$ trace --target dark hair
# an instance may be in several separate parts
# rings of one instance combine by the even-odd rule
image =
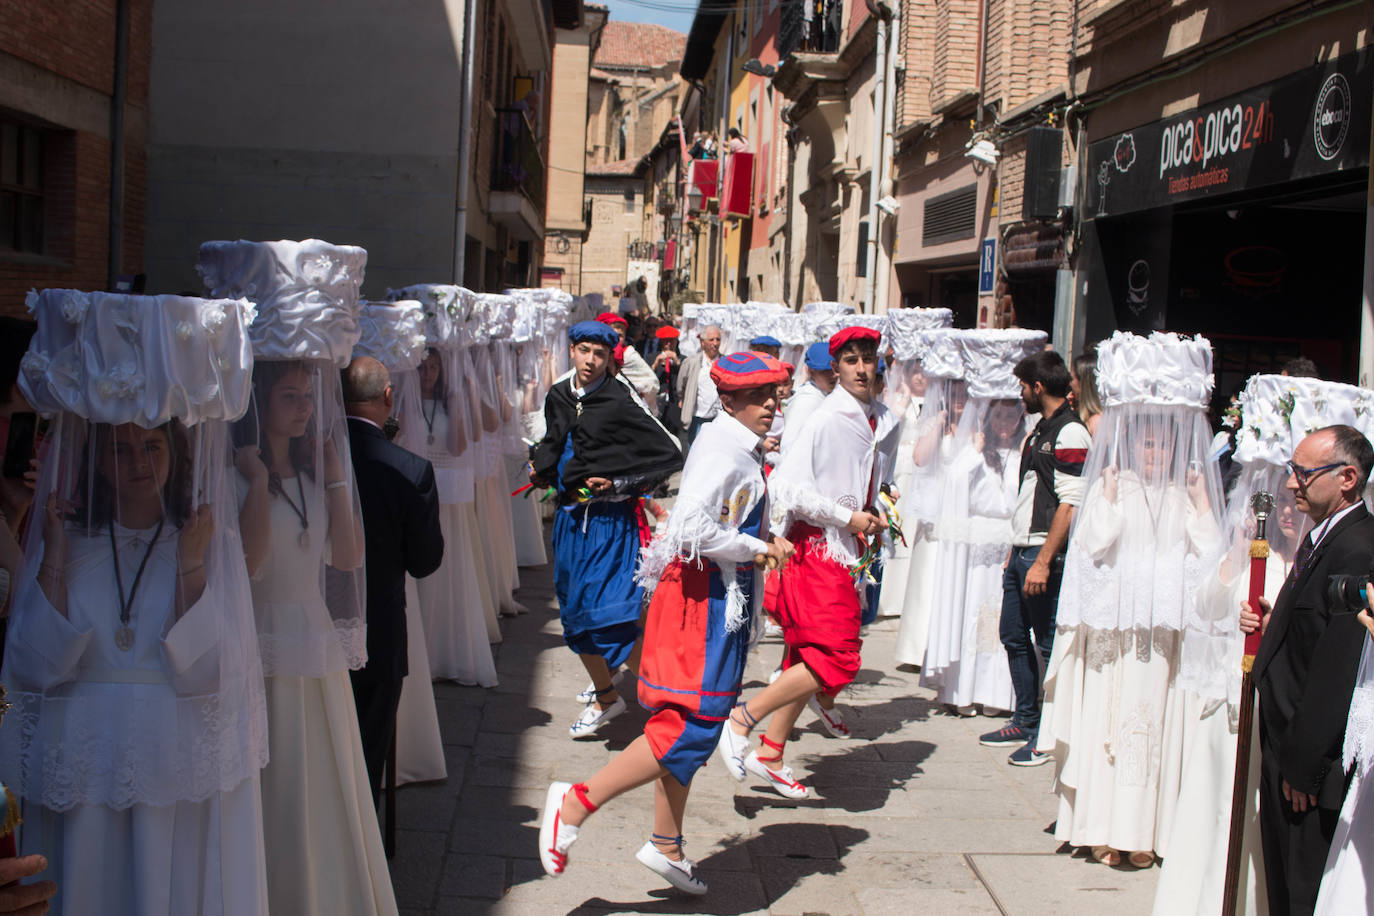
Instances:
[[[1350,425],[1331,425],[1315,432],[1330,432],[1332,436],[1331,458],[1356,468],[1358,484],[1357,490],[1362,491],[1369,481],[1371,471],[1374,467],[1374,448],[1364,434]]]
[[[269,408],[272,391],[284,376],[290,371],[304,371],[310,378],[314,375],[304,362],[297,360],[267,360],[254,363],[253,378],[260,457],[269,470],[269,491],[275,493],[281,490],[280,476],[271,470],[274,462],[269,441],[261,434],[265,413]],[[289,447],[289,459],[291,467],[298,472],[314,478],[314,449],[311,441],[315,418],[313,418],[304,435],[291,439]]]
[[[115,426],[103,423],[91,423],[89,438],[78,483],[90,481],[89,500],[75,499],[78,505],[85,504],[87,528],[109,527],[115,515],[115,489],[100,470],[100,456],[107,443],[114,434]],[[173,420],[155,428],[165,433],[170,453],[169,474],[161,495],[164,512],[173,525],[180,527],[190,515],[191,504],[192,460],[186,428],[178,421]]]
[[[990,469],[1000,476],[1004,470],[1002,458],[997,443],[993,441],[995,435],[991,422],[993,411],[1002,406],[1021,406],[1019,401],[1007,399],[998,399],[990,402],[983,420],[983,429],[984,439],[983,458]]]
[[[1065,398],[1070,390],[1071,376],[1063,359],[1056,351],[1044,350],[1026,357],[1017,363],[1013,370],[1016,378],[1032,387],[1038,382],[1043,386],[1045,393],[1057,398]]]
[[[737,138],[741,137],[741,132],[737,128],[731,127],[727,132],[727,136],[730,138]]]
[[[1305,357],[1296,357],[1285,362],[1281,368],[1281,374],[1291,377],[1310,378],[1319,379],[1320,377],[1318,369],[1314,361]]]
[[[12,395],[12,388],[16,384],[21,361],[37,328],[36,321],[7,316],[2,316],[0,320],[0,398],[7,399]]]
[[[438,370],[434,384],[430,392],[420,391],[422,400],[428,393],[429,399],[440,400],[445,397],[446,389],[444,388],[445,378],[442,354],[434,347],[426,347],[425,354],[426,361],[432,355],[437,358]]]

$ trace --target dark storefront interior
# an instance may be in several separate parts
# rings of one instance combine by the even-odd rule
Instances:
[[[1312,359],[1327,380],[1355,381],[1365,241],[1367,171],[1312,182],[1293,183],[1265,193],[1243,193],[1165,209],[1093,221],[1092,233],[1101,252],[1094,280],[1107,286],[1113,307],[1089,309],[1086,341],[1100,340],[1117,329],[1139,332],[1166,330],[1207,336],[1214,346],[1217,400],[1224,404],[1252,373],[1277,372],[1285,361],[1298,355]]]

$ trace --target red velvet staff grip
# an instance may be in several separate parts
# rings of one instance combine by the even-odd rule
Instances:
[[[1250,572],[1248,598],[1249,605],[1254,613],[1261,615],[1262,611],[1259,600],[1263,595],[1266,575],[1266,566],[1269,553],[1269,545],[1266,540],[1253,540],[1250,547]],[[1244,645],[1243,671],[1249,673],[1258,650],[1262,633],[1258,628],[1255,632],[1246,634]]]

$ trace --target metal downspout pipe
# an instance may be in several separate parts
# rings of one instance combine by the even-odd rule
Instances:
[[[892,0],[892,18],[888,29],[889,46],[886,61],[885,86],[882,135],[883,147],[879,162],[881,166],[881,177],[879,187],[880,200],[894,195],[894,149],[896,68],[899,50],[902,46],[901,29],[901,0]],[[874,312],[886,312],[889,307],[889,287],[891,276],[891,247],[883,247],[883,233],[878,233],[874,227],[878,240],[875,285],[875,303]],[[886,216],[885,222],[892,225],[896,214],[885,211],[880,218]],[[893,242],[895,246],[895,224],[892,228]]]
[[[475,38],[476,0],[466,0],[464,9],[462,79],[460,113],[460,135],[457,156],[458,162],[453,251],[453,283],[459,286],[464,284],[468,204],[472,166],[472,117],[475,71]]]
[[[108,218],[107,289],[114,291],[121,271],[124,235],[125,169],[125,113],[128,79],[129,0],[118,0],[116,7],[115,51],[113,63],[113,85],[110,116],[110,172]]]
[[[868,234],[866,242],[866,281],[862,312],[871,314],[876,312],[875,301],[875,279],[877,256],[878,201],[881,189],[881,172],[880,163],[884,147],[882,125],[886,91],[884,84],[887,62],[888,25],[892,12],[883,5],[872,0],[866,0],[870,13],[877,18],[877,30],[874,69],[875,73],[873,121],[872,126],[872,148],[869,175]]]

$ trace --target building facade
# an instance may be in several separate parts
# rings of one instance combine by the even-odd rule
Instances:
[[[310,238],[363,245],[370,252],[364,295],[379,298],[388,287],[420,282],[458,282],[479,291],[537,284],[544,252],[553,29],[577,29],[583,21],[581,0],[470,0],[392,8],[354,0],[331,4],[327,12],[303,0],[248,6],[189,0],[154,7],[146,260],[152,287],[162,291],[200,288],[194,269],[196,247],[207,238]]]
[[[25,315],[24,297],[29,289],[48,287],[88,289],[138,288],[143,264],[151,16],[152,0],[92,0],[76,18],[52,3],[22,0],[6,4],[0,19],[0,314]]]

